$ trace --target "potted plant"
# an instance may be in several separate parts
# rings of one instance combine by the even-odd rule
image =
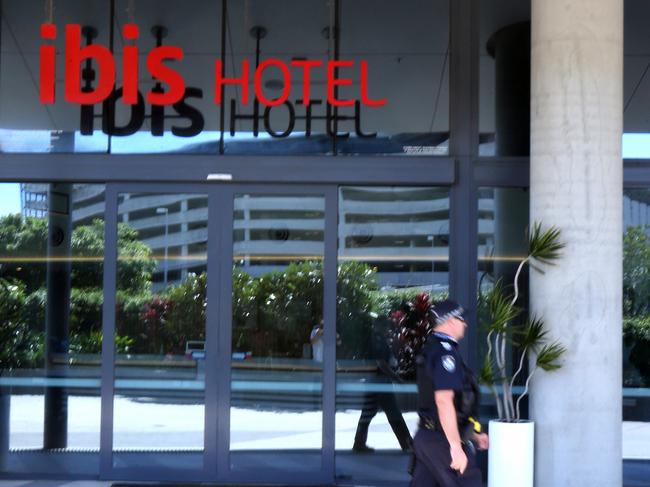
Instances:
[[[486,295],[481,298],[479,304],[483,309],[483,325],[487,332],[487,354],[478,380],[489,387],[495,399],[498,418],[489,422],[490,446],[488,456],[488,487],[533,487],[534,446],[534,423],[521,418],[521,401],[528,394],[530,382],[539,368],[548,372],[561,368],[559,361],[566,350],[558,341],[550,342],[542,318],[534,316],[522,320],[523,309],[516,306],[520,296],[519,281],[522,271],[527,264],[536,272],[544,272],[537,264],[553,265],[560,258],[560,251],[564,246],[560,241],[560,230],[553,228],[543,231],[540,223],[536,223],[529,234],[527,255],[519,262],[512,286],[513,292],[499,279]],[[524,389],[516,401],[513,392],[516,381],[525,378]],[[512,348],[519,350],[519,359],[512,363]],[[525,371],[528,358],[529,368]]]

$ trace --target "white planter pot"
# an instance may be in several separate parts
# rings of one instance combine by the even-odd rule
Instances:
[[[526,421],[515,423],[510,423],[493,420],[489,425],[488,476],[488,487],[533,487],[534,477],[534,422]]]

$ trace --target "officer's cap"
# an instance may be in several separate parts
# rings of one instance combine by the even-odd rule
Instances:
[[[453,317],[457,318],[465,322],[464,310],[458,303],[447,298],[446,300],[435,302],[431,305],[430,311],[436,326],[441,324]]]

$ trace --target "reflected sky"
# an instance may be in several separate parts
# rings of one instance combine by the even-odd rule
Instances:
[[[0,183],[0,216],[4,216],[10,214],[19,213],[21,212],[20,185],[17,183]]]

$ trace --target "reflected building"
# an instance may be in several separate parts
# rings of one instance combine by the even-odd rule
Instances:
[[[449,193],[431,188],[368,188],[359,186],[346,188],[339,195],[340,217],[338,239],[340,261],[364,262],[376,270],[378,284],[382,289],[421,288],[439,293],[448,291]],[[164,282],[164,256],[167,251],[167,282],[172,285],[182,282],[193,268],[188,256],[205,253],[207,246],[207,198],[202,196],[125,194],[120,201],[120,221],[137,230],[140,240],[150,247],[159,262],[154,278],[154,287],[159,288]],[[281,199],[237,200],[235,210],[235,259],[242,262],[240,269],[256,277],[275,270],[282,270],[286,265],[281,260],[275,264],[250,257],[267,254],[290,257],[295,250],[285,244],[288,239],[299,241],[304,252],[316,254],[322,240],[322,229],[315,227],[324,217],[322,208],[304,208],[300,198],[287,196]],[[103,219],[105,194],[101,185],[75,185],[72,195],[72,219],[74,226],[89,225],[94,219]],[[22,212],[24,216],[46,217],[48,186],[36,183],[22,183],[21,188]],[[481,251],[490,254],[495,243],[487,237],[494,234],[494,198],[487,197],[479,200],[481,211],[479,238],[486,242]],[[275,225],[279,222],[283,225],[279,230]]]

